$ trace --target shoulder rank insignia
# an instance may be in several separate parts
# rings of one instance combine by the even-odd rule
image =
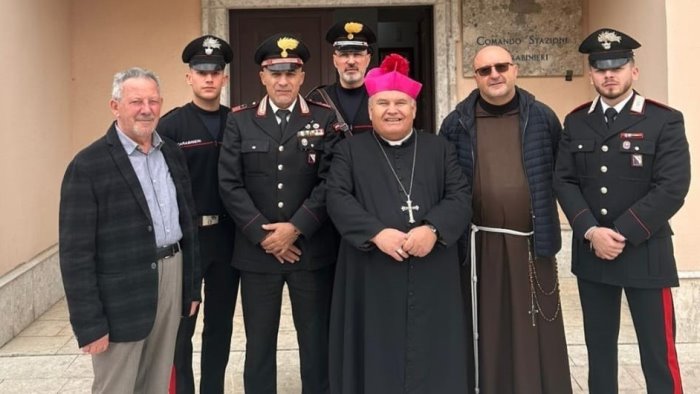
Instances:
[[[251,109],[256,107],[257,105],[257,101],[256,103],[255,101],[250,104],[242,104],[231,109],[232,112],[238,112],[247,109]]]

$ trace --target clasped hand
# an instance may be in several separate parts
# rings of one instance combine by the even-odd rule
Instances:
[[[271,254],[282,264],[286,262],[295,263],[299,261],[301,253],[300,249],[293,244],[298,237],[299,232],[293,224],[288,222],[279,222],[277,223],[263,224],[262,228],[268,232],[264,239],[261,241],[260,246],[264,249],[266,253]]]
[[[381,251],[399,262],[403,261],[411,256],[418,257],[424,257],[432,250],[437,240],[436,234],[427,226],[420,226],[412,229],[406,233],[396,229],[390,228],[383,229],[371,240]]]
[[[591,245],[594,250],[597,257],[606,260],[614,260],[624,250],[626,238],[622,235],[612,229],[603,227],[598,227],[593,229],[589,237],[590,239]]]

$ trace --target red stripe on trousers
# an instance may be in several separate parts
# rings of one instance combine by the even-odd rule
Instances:
[[[168,393],[171,394],[175,394],[176,392],[176,371],[174,365],[171,370],[170,382],[169,387]]]
[[[670,288],[664,288],[662,291],[662,298],[664,325],[665,337],[667,349],[667,363],[673,382],[673,394],[682,394],[682,387],[679,366],[675,346],[675,342],[673,324],[673,302],[671,290]]]

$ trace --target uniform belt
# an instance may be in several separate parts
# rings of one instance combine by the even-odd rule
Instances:
[[[220,215],[202,215],[198,217],[197,223],[199,227],[206,227],[210,226],[215,225],[224,220],[227,216],[222,214]]]
[[[173,243],[173,244],[162,247],[158,247],[156,252],[157,260],[167,259],[173,256],[180,251],[180,248],[179,243]]]

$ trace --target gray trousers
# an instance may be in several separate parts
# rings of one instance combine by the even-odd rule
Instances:
[[[127,394],[144,393],[166,394],[168,390],[178,329],[182,308],[182,253],[179,252],[172,257],[158,261],[159,279],[157,312],[152,330],[144,340],[133,342],[110,342],[108,348],[105,352],[92,356],[94,375],[92,393]]]

